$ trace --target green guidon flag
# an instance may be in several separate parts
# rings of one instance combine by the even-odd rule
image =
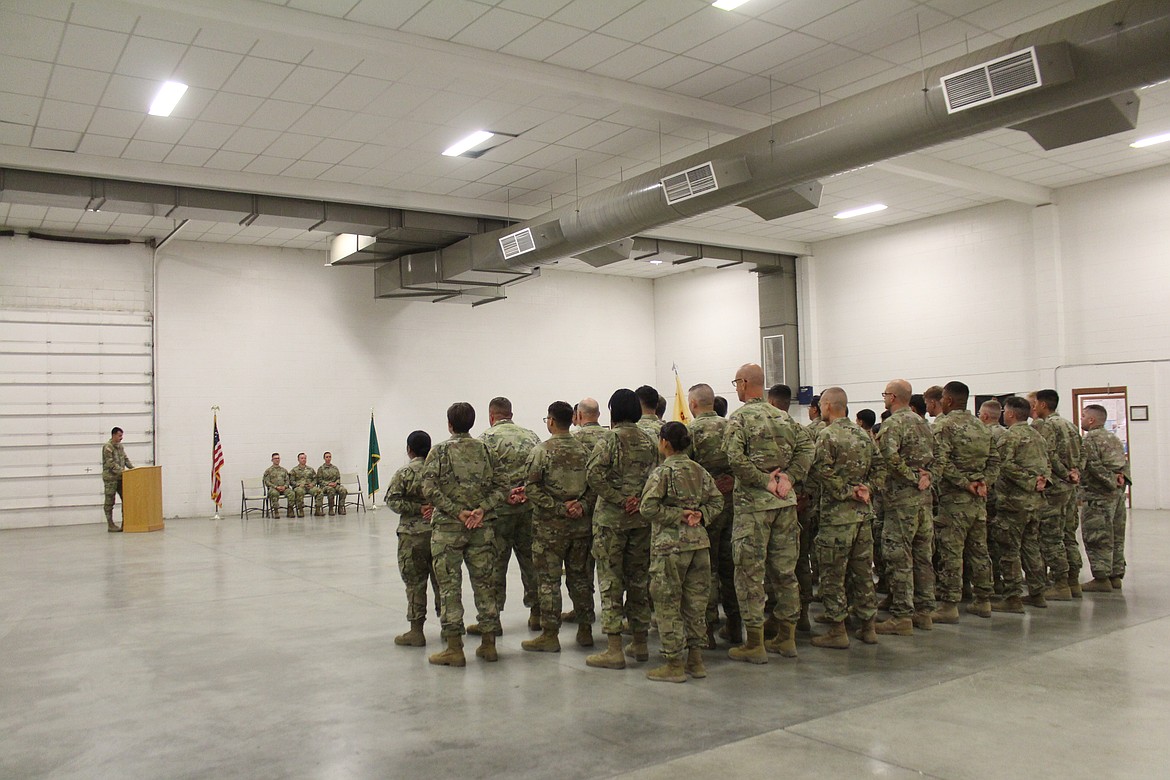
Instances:
[[[369,451],[367,471],[368,492],[372,497],[379,490],[379,483],[377,466],[380,459],[380,454],[373,414],[371,414],[371,419],[369,441]]]

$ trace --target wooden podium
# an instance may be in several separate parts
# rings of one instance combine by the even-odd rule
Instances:
[[[161,466],[144,466],[125,471],[122,476],[123,488],[123,531],[131,533],[163,530],[164,526],[162,511]]]

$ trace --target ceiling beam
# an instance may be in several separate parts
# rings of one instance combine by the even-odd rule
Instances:
[[[912,178],[1035,206],[1053,203],[1052,189],[932,157],[922,153],[911,153],[874,164],[874,168]]]

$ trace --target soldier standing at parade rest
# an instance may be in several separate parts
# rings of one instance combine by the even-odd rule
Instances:
[[[997,511],[998,495],[996,491],[996,483],[988,485],[987,509],[988,525],[988,545],[992,568],[993,591],[997,594],[1002,594],[1003,578],[1000,562],[1001,556],[996,547],[995,535],[991,532]],[[995,399],[990,399],[982,403],[978,412],[978,418],[991,432],[994,444],[1002,462],[1002,442],[1006,429],[1000,422],[1003,409],[1002,403]]]
[[[1085,407],[1081,416],[1081,427],[1085,432],[1083,447],[1085,457],[1081,480],[1083,503],[1082,534],[1093,579],[1082,586],[1085,592],[1105,592],[1120,591],[1125,572],[1124,541],[1126,522],[1125,487],[1131,483],[1128,463],[1121,440],[1104,426],[1108,413],[1102,405],[1093,404]]]
[[[550,404],[545,422],[551,438],[536,445],[529,456],[525,490],[532,512],[532,553],[538,585],[541,637],[521,642],[523,650],[542,652],[560,652],[559,633],[562,621],[562,570],[578,622],[577,643],[584,647],[593,646],[592,625],[594,621],[592,591],[588,567],[590,532],[583,502],[587,492],[586,471],[588,452],[580,440],[569,433],[574,412],[567,402],[559,401]]]
[[[320,491],[316,484],[316,471],[306,465],[307,455],[302,452],[297,455],[298,464],[288,472],[294,489],[295,505],[297,517],[304,517],[304,499],[306,492],[315,497],[319,497]],[[320,503],[318,499],[317,506],[320,514]]]
[[[574,422],[578,429],[572,433],[583,445],[588,456],[592,454],[597,442],[605,430],[599,423],[600,410],[598,402],[590,397],[585,397],[576,405]],[[597,496],[588,488],[582,502],[585,509],[585,526],[588,532],[587,578],[590,589],[590,605],[593,606],[593,599],[596,563],[592,553],[592,519]],[[562,614],[562,622],[573,622],[578,619],[574,609]]]
[[[124,450],[122,443],[124,432],[120,427],[114,427],[111,431],[111,437],[102,447],[103,510],[108,532],[115,533],[124,530],[115,524],[112,517],[115,497],[122,498],[122,475],[125,470],[134,469]]]
[[[656,389],[648,385],[642,385],[634,391],[637,397],[641,411],[641,415],[637,422],[638,427],[649,435],[657,448],[658,435],[664,422],[658,415],[658,404],[661,397]]]
[[[1045,389],[1028,395],[1034,427],[1043,435],[1048,445],[1048,453],[1052,479],[1044,493],[1045,503],[1041,518],[1040,531],[1041,552],[1053,581],[1052,587],[1045,591],[1046,572],[1029,573],[1029,599],[1036,606],[1045,606],[1045,599],[1064,601],[1080,595],[1079,579],[1081,560],[1076,535],[1078,522],[1077,491],[1083,459],[1081,434],[1072,423],[1058,414],[1059,395],[1055,389]]]
[[[764,372],[758,364],[743,364],[732,382],[743,405],[730,416],[724,446],[736,483],[733,494],[734,513],[732,538],[736,589],[746,634],[745,645],[728,650],[731,659],[759,664],[768,663],[763,638],[766,572],[776,584],[778,633],[776,642],[767,649],[789,657],[795,657],[795,626],[800,613],[800,596],[795,574],[799,538],[794,485],[805,479],[815,451],[806,431],[788,415],[764,401]]]
[[[346,515],[346,504],[347,488],[342,484],[340,471],[332,462],[331,452],[324,452],[323,457],[324,462],[317,472],[317,485],[320,491],[319,495],[323,494],[328,499],[328,514],[333,517],[335,501],[337,506],[337,514]]]
[[[685,682],[688,676],[699,678],[707,677],[701,650],[707,639],[705,614],[711,591],[711,563],[709,557],[709,538],[701,523],[717,516],[722,508],[723,498],[710,474],[687,456],[691,441],[685,425],[680,422],[665,423],[660,433],[659,450],[665,461],[651,473],[643,490],[640,505],[642,515],[651,521],[651,588],[665,664],[646,673],[650,681]]]
[[[263,484],[266,490],[273,519],[279,519],[279,502],[281,497],[285,498],[287,502],[288,517],[293,517],[295,512],[295,490],[292,486],[289,472],[280,465],[280,453],[272,453],[271,460],[272,465],[263,473]]]
[[[468,434],[475,421],[475,411],[467,402],[456,402],[446,410],[450,439],[433,446],[424,462],[422,476],[424,500],[432,505],[432,559],[440,590],[442,635],[447,644],[446,650],[428,657],[431,664],[463,667],[466,663],[463,650],[464,614],[462,599],[462,567],[466,563],[481,632],[481,644],[475,655],[489,662],[497,661],[496,638],[500,631],[494,570],[496,555],[493,526],[497,507],[504,502],[511,488],[485,444]]]
[[[648,660],[647,635],[650,623],[649,579],[650,534],[649,523],[639,512],[639,499],[650,471],[658,464],[658,447],[637,424],[641,410],[635,391],[623,388],[614,392],[609,401],[611,427],[600,439],[588,460],[587,482],[597,497],[593,518],[593,554],[596,561],[602,611],[602,630],[607,634],[607,649],[602,653],[588,656],[585,663],[592,668],[624,669],[626,664],[621,645],[623,612],[627,618],[633,637],[626,653],[639,662]]]
[[[431,521],[434,507],[425,500],[422,488],[422,468],[431,448],[431,438],[425,431],[417,430],[408,435],[406,448],[409,462],[394,473],[385,496],[386,505],[400,516],[397,530],[399,571],[406,589],[407,603],[407,617],[411,630],[394,638],[395,645],[421,647],[427,644],[423,630],[426,617],[426,593],[428,580],[432,577],[432,532]]]

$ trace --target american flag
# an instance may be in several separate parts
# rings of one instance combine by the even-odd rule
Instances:
[[[222,505],[222,498],[220,473],[224,464],[224,460],[222,448],[218,431],[217,418],[213,416],[213,440],[212,463],[212,487],[211,496],[216,505],[217,509]]]

